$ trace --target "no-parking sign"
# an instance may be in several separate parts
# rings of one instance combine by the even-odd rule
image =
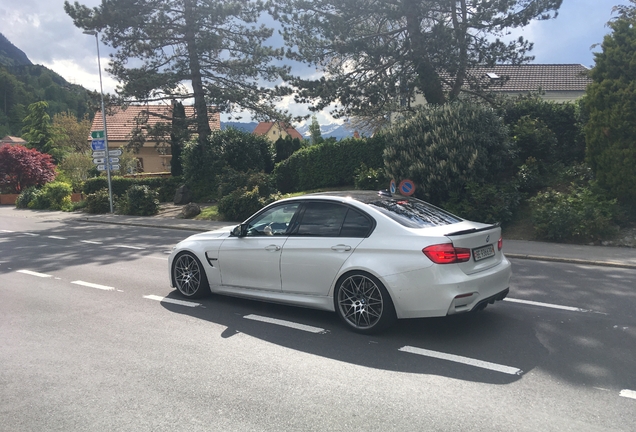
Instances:
[[[406,179],[406,180],[401,181],[398,187],[399,193],[405,196],[409,196],[412,195],[415,191],[415,185],[413,181],[411,180]]]

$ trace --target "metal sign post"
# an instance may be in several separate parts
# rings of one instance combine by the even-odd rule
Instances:
[[[98,65],[100,85],[101,103],[101,107],[103,119],[103,123],[104,131],[92,131],[91,136],[94,140],[99,139],[103,139],[104,145],[104,149],[93,147],[93,150],[104,150],[105,154],[109,154],[107,129],[105,108],[104,101],[103,87],[102,82],[101,63],[99,51],[99,40],[97,31],[85,31],[84,34],[94,35],[96,39]],[[109,195],[110,213],[113,213],[113,201],[112,194],[111,175],[110,164],[108,164],[107,175],[108,189]]]

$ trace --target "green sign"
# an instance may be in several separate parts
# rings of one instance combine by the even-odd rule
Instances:
[[[97,131],[92,131],[91,133],[91,137],[94,139],[102,139],[106,136],[105,135],[103,130],[99,130]]]

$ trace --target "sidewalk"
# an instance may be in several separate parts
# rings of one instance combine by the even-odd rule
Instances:
[[[636,248],[628,248],[604,246],[588,246],[518,240],[508,240],[504,238],[504,252],[508,258],[523,259],[558,262],[636,269]],[[0,217],[14,217],[37,218],[44,220],[62,220],[83,223],[98,223],[181,230],[195,232],[200,232],[233,226],[239,222],[230,222],[204,221],[155,216],[151,217],[129,216],[106,214],[95,215],[82,213],[71,213],[51,211],[38,211],[18,209],[12,206],[0,206]],[[184,231],[184,237],[190,234]]]

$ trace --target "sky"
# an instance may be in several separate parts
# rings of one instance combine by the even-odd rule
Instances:
[[[99,90],[99,79],[97,63],[97,49],[94,36],[84,35],[81,30],[75,27],[70,17],[63,11],[64,0],[3,0],[0,4],[0,32],[16,46],[24,52],[33,63],[43,65],[53,70],[70,82],[81,85],[90,90]],[[601,49],[592,45],[601,43],[604,36],[610,31],[606,24],[612,17],[612,6],[629,4],[629,0],[564,0],[556,19],[545,21],[536,21],[514,33],[534,42],[534,48],[531,54],[535,56],[533,63],[548,64],[566,64],[575,63],[590,67],[594,65],[593,52]],[[306,107],[294,103],[289,98],[281,104],[295,115],[310,114]],[[113,93],[117,82],[103,72],[103,86],[106,93]],[[109,48],[99,43],[102,70],[107,65]],[[320,124],[335,122],[326,111],[317,115]],[[99,5],[101,0],[79,0],[81,4],[91,7]]]

